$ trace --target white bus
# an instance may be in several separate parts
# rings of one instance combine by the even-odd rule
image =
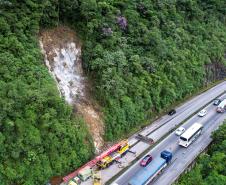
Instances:
[[[179,145],[183,146],[184,147],[188,147],[200,134],[201,136],[202,128],[203,130],[203,125],[199,123],[195,123],[185,131],[180,137],[179,141]]]

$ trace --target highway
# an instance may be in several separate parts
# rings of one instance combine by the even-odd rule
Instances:
[[[187,118],[204,106],[209,102],[211,102],[214,98],[226,91],[226,81],[219,84],[199,95],[187,101],[181,105],[175,108],[177,112],[175,115],[171,116],[165,115],[155,121],[141,131],[138,133],[140,133],[154,139],[155,143],[157,141],[170,131],[173,129]],[[116,177],[113,177],[122,172],[123,168],[130,166],[133,161],[138,158],[140,154],[141,154],[151,146],[143,142],[140,142],[135,138],[136,134],[135,134],[129,138],[129,143],[134,146],[130,150],[136,152],[136,155],[129,153],[119,160],[121,163],[121,165],[115,163],[106,169],[101,170],[102,184],[109,184],[108,181]],[[92,184],[92,178],[82,183],[82,185],[88,185]],[[136,173],[132,169],[132,174]],[[208,114],[205,119],[211,114]]]
[[[222,114],[216,113],[216,106],[209,104],[206,108],[208,112],[205,117],[201,117],[197,116],[197,114],[183,124],[186,129],[196,122],[202,123],[204,127],[203,130],[203,134],[193,143],[187,148],[182,147],[178,145],[178,141],[179,137],[174,134],[174,132],[170,134],[162,141],[155,147],[147,153],[153,155],[153,161],[155,157],[160,155],[161,151],[166,150],[164,149],[171,151],[173,154],[172,164],[159,176],[150,184],[156,185],[160,185],[164,184],[165,185],[172,184],[187,167],[197,156],[202,150],[206,148],[211,141],[210,135],[212,131],[218,128],[219,124],[221,124],[224,119],[226,119],[226,114],[224,113]],[[113,182],[119,185],[123,185],[128,184],[128,182],[133,176],[135,174],[142,168],[139,164],[140,160],[139,160],[117,179]],[[221,99],[226,98],[225,94]]]

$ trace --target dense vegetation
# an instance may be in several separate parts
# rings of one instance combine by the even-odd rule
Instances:
[[[39,29],[39,24],[45,4],[41,5],[35,3],[31,1],[0,1],[0,75],[0,185],[37,185],[44,184],[52,175],[63,175],[80,165],[89,159],[93,151],[92,141],[82,120],[73,116],[72,111],[59,96],[55,83],[49,74],[43,63],[38,43],[37,36]]]
[[[216,131],[212,134],[213,141],[207,153],[202,154],[199,158],[196,165],[195,166],[191,171],[181,177],[177,185],[225,185],[226,183],[226,130],[226,124],[224,124]]]
[[[225,64],[225,60],[224,56],[226,49],[226,9],[224,0],[113,0],[75,0],[73,1],[62,1],[60,5],[60,13],[62,20],[68,20],[78,31],[83,38],[84,42],[83,53],[83,60],[86,71],[95,81],[95,91],[96,97],[104,108],[106,128],[106,139],[111,140],[121,137],[126,133],[130,132],[132,128],[137,127],[147,118],[162,110],[171,104],[176,100],[182,99],[185,95],[190,94],[204,85],[206,80],[205,64],[221,62]]]
[[[0,120],[0,181],[2,185],[33,184],[43,184],[52,175],[64,174],[88,159],[92,153],[92,143],[82,120],[73,116],[72,111],[59,96],[53,81],[44,66],[38,45],[37,35],[40,28],[56,26],[62,22],[70,25],[76,29],[83,40],[83,62],[87,73],[94,81],[96,99],[100,102],[104,109],[106,127],[106,139],[110,140],[121,137],[135,127],[139,126],[142,121],[165,108],[175,101],[203,86],[205,79],[205,64],[218,62],[225,64],[226,31],[225,0],[219,0],[119,0],[39,0],[1,0],[0,5]]]

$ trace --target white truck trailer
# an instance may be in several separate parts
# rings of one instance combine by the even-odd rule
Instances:
[[[226,99],[224,99],[218,106],[216,110],[218,113],[223,113],[226,109]]]

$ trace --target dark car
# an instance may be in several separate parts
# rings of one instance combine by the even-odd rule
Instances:
[[[175,111],[177,110],[173,109],[169,111],[168,115],[172,116],[173,115],[177,112]]]
[[[141,160],[140,165],[144,167],[146,167],[152,160],[152,156],[149,154],[147,155]]]
[[[218,105],[222,102],[221,101],[220,99],[215,99],[213,103],[213,104],[217,106]]]

